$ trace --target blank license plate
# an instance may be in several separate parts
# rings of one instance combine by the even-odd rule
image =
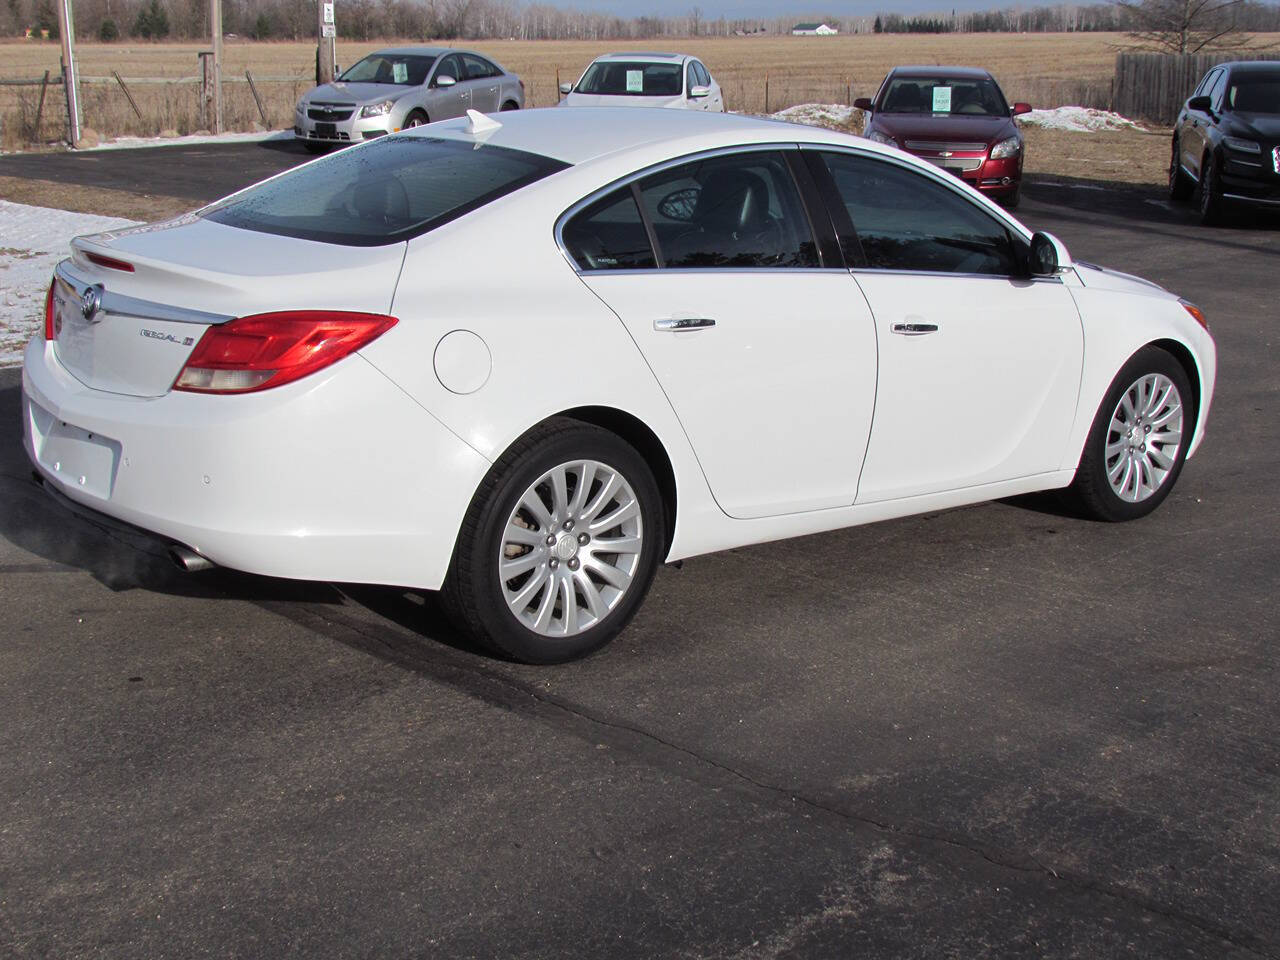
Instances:
[[[315,127],[316,136],[320,138],[333,139],[337,138],[336,124],[328,123],[318,122]]]

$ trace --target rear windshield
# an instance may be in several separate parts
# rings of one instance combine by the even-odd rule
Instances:
[[[880,111],[887,113],[916,113],[999,116],[1009,116],[1009,108],[998,86],[990,79],[957,78],[901,77],[891,81],[881,100]]]
[[[573,92],[596,95],[641,96],[679,96],[682,92],[683,67],[678,63],[656,63],[610,61],[592,63]]]
[[[212,221],[249,230],[342,245],[371,246],[401,242],[435,228],[568,166],[563,162],[527,152],[478,143],[413,136],[387,136],[296,169],[223,202],[204,214]]]
[[[405,55],[381,53],[367,56],[348,69],[339,77],[339,81],[350,82],[379,83],[398,85],[422,85],[436,57],[428,55]]]

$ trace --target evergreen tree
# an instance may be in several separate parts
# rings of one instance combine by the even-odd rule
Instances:
[[[104,43],[115,42],[119,37],[119,31],[114,19],[107,18],[102,21],[99,31],[99,40]]]

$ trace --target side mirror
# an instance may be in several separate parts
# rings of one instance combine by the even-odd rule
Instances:
[[[1032,276],[1043,277],[1055,276],[1071,268],[1071,258],[1065,246],[1054,235],[1043,232],[1036,232],[1031,239],[1030,260],[1030,271]]]
[[[1011,116],[1019,116],[1031,112],[1033,108],[1029,103],[1023,102],[1015,102],[1012,107]]]
[[[573,90],[574,84],[570,82],[564,82],[559,85],[559,90],[561,94],[566,95],[570,94]]]
[[[1201,112],[1207,114],[1212,114],[1211,106],[1212,102],[1209,96],[1205,95],[1193,97],[1186,103],[1189,110]]]
[[[864,97],[860,97],[854,100],[853,106],[858,109],[866,111],[870,111],[872,108],[872,102],[870,98]]]
[[[436,77],[434,83],[437,87],[451,87],[457,83],[457,79],[450,75],[444,74]]]
[[[690,99],[700,99],[710,96],[711,90],[709,86],[698,85],[689,88],[688,95]]]

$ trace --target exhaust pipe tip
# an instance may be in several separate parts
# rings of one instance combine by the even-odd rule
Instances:
[[[182,545],[175,544],[169,548],[168,555],[174,564],[181,570],[190,573],[211,569],[216,566],[212,561]]]

